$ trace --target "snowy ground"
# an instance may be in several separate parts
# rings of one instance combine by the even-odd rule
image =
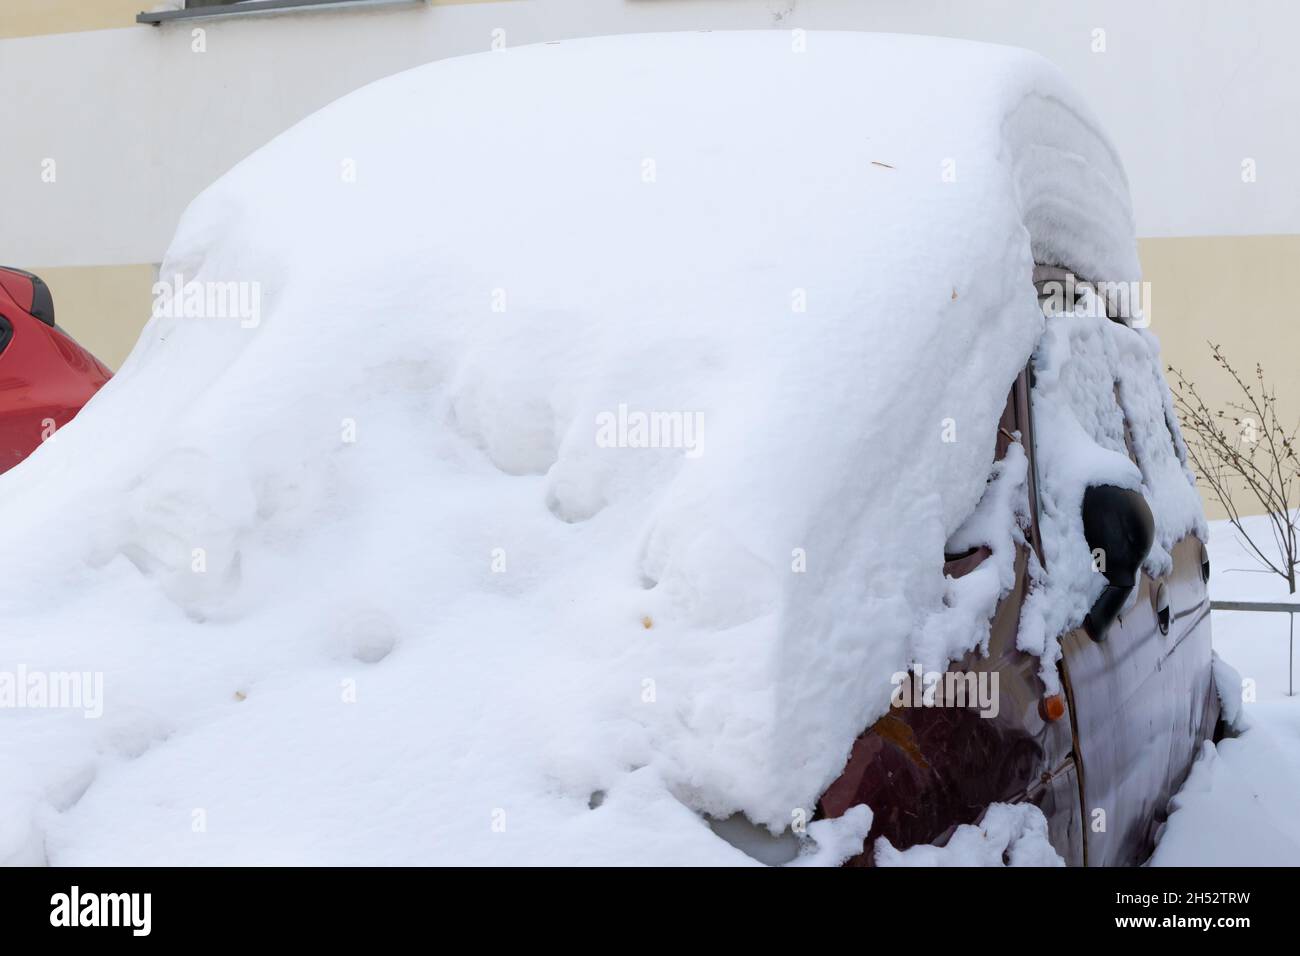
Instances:
[[[1300,793],[1300,697],[1288,697],[1288,615],[1280,614],[1215,611],[1213,617],[1213,641],[1218,654],[1238,671],[1242,679],[1254,682],[1255,700],[1243,702],[1247,729],[1241,736],[1207,748],[1181,792],[1175,798],[1173,811],[1151,862],[1159,866],[1200,865],[1300,865],[1300,822],[1294,812]],[[1258,573],[1258,566],[1240,545],[1236,531],[1226,522],[1214,522],[1211,529],[1212,597],[1218,600],[1296,600],[1287,595],[1285,582],[1275,576]],[[1260,518],[1248,519],[1248,529],[1268,540],[1265,522]]]

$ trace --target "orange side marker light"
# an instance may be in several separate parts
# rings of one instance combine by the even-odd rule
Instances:
[[[1039,709],[1041,717],[1046,721],[1051,722],[1059,719],[1065,715],[1065,702],[1061,695],[1055,694],[1043,698],[1040,702]]]

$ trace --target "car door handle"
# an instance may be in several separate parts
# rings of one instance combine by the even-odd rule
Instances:
[[[993,553],[988,546],[979,546],[958,554],[945,554],[945,560],[943,568],[945,576],[956,579],[964,576],[974,570]]]

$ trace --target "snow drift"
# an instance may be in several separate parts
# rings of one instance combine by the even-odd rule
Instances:
[[[916,640],[950,612],[942,551],[986,493],[999,412],[1043,328],[1030,277],[1033,260],[1066,264],[1088,278],[1138,278],[1127,186],[1112,148],[1053,68],[1028,52],[897,35],[748,33],[638,36],[548,44],[440,62],[373,84],[312,116],[236,167],[187,209],[162,268],[162,280],[256,289],[259,319],[154,317],[122,372],[73,423],[0,483],[2,666],[103,674],[103,718],[49,708],[0,712],[0,861],[56,863],[752,862],[702,821],[735,812],[780,831],[838,774],[854,737],[887,707],[892,672],[979,644]],[[828,824],[808,858],[833,864],[854,846]]]

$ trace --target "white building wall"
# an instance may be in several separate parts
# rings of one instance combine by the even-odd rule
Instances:
[[[248,16],[0,40],[0,261],[48,266],[158,263],[186,202],[239,159],[317,108],[371,80],[438,58],[487,50],[499,28],[510,45],[606,33],[695,29],[847,29],[939,34],[1020,45],[1037,50],[1059,65],[1100,113],[1127,164],[1143,237],[1300,233],[1300,191],[1294,186],[1300,159],[1300,83],[1277,80],[1297,76],[1295,38],[1300,32],[1300,4],[1284,0],[1232,4],[1218,0],[1091,0],[1086,4],[1031,0],[984,3],[931,0],[506,0],[490,2]],[[1242,162],[1255,161],[1257,182],[1242,182]],[[192,51],[195,28],[205,30],[206,52]],[[43,182],[46,160],[55,161],[56,182]],[[1105,30],[1105,52],[1094,52],[1096,30]]]

